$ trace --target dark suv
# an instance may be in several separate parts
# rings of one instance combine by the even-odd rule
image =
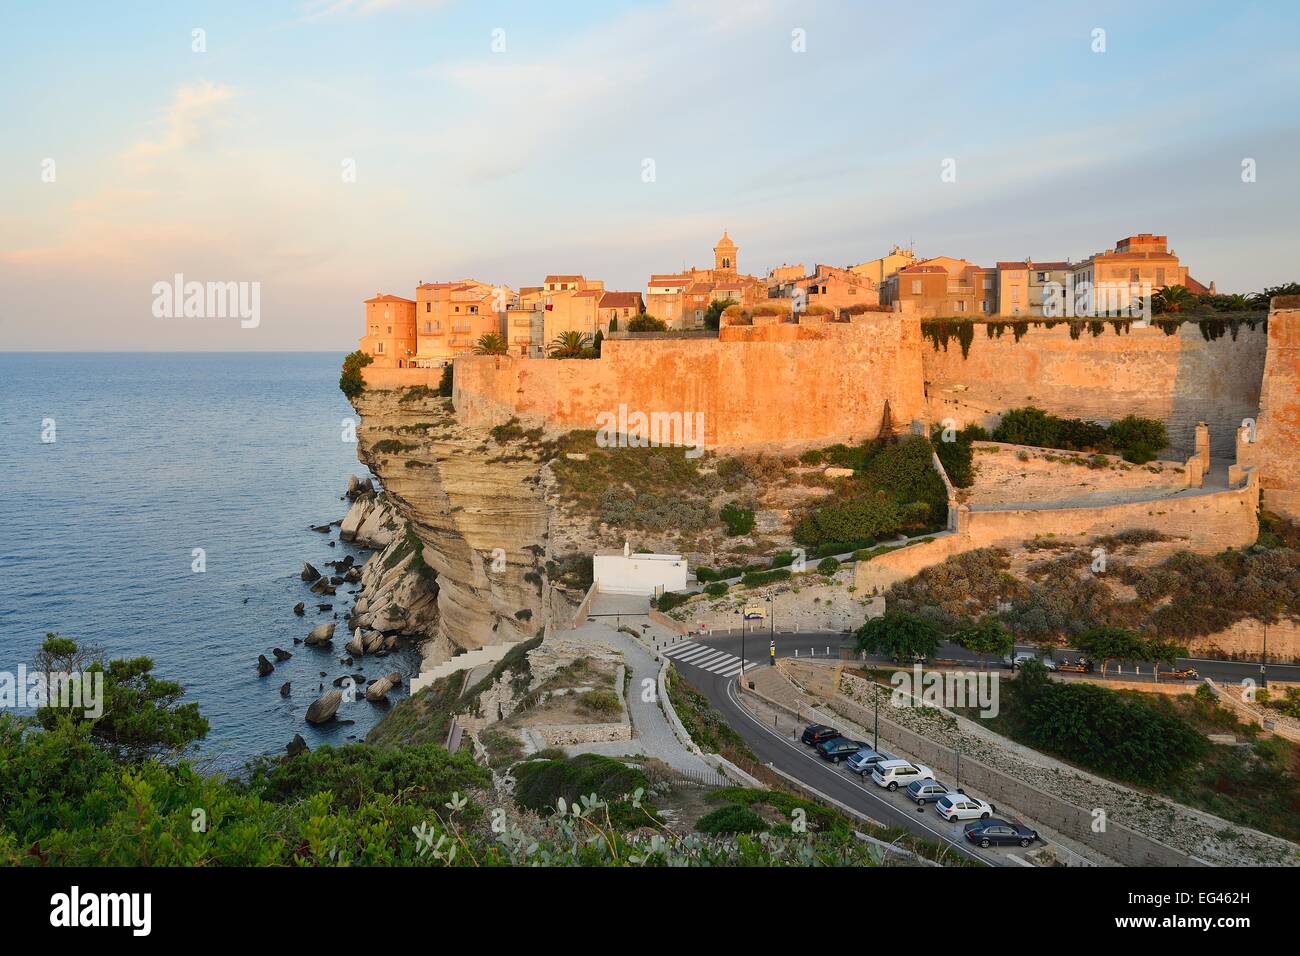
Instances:
[[[801,740],[806,745],[815,747],[826,741],[842,736],[838,730],[825,725],[814,724],[809,726],[804,730]]]

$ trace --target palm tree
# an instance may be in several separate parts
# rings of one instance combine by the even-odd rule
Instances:
[[[1221,307],[1225,310],[1234,312],[1246,310],[1250,306],[1250,301],[1245,295],[1239,294],[1232,294],[1220,298]]]
[[[497,333],[488,333],[480,337],[474,348],[474,354],[483,355],[505,355],[508,351],[507,342]]]
[[[1177,313],[1191,307],[1195,303],[1195,298],[1187,287],[1180,285],[1162,287],[1151,300],[1154,311],[1162,313]]]
[[[549,347],[551,358],[575,358],[580,356],[585,349],[591,348],[591,338],[588,334],[575,331],[566,331],[557,336]]]

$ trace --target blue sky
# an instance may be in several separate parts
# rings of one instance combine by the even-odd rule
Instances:
[[[1134,231],[1163,231],[1197,278],[1234,292],[1300,279],[1300,59],[1300,17],[1291,3],[928,3],[808,2],[502,3],[419,0],[316,0],[273,3],[5,3],[0,14],[0,349],[348,349],[360,334],[361,300],[380,289],[410,296],[416,281],[470,276],[514,286],[539,283],[546,272],[584,272],[613,288],[642,289],[648,274],[711,261],[711,246],[725,227],[739,245],[740,268],[760,274],[780,262],[852,264],[912,240],[919,253],[977,260],[1081,258]],[[261,282],[262,324],[154,318],[151,285],[179,273],[192,280]],[[1242,159],[1257,161],[1257,182],[1241,182]],[[941,182],[941,162],[956,160],[956,182]],[[1092,52],[1095,28],[1105,29],[1105,53]],[[205,30],[206,52],[194,52],[192,30]],[[356,182],[343,182],[343,161],[355,161]],[[654,160],[654,182],[642,181],[644,160]]]

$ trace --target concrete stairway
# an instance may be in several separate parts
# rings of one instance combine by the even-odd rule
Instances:
[[[455,656],[431,669],[422,671],[416,676],[411,678],[410,691],[412,695],[441,678],[465,670],[470,670],[484,664],[494,664],[503,658],[510,649],[516,646],[516,642],[506,642],[498,644],[489,645]]]

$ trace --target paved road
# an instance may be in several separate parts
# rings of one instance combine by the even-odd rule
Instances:
[[[789,633],[777,632],[775,636],[777,657],[839,657],[841,648],[850,648],[853,642],[845,635],[830,633]],[[1238,683],[1247,678],[1260,681],[1260,665],[1258,661],[1228,661],[1199,658],[1187,658],[1176,661],[1177,667],[1194,667],[1202,677],[1209,677],[1218,682]],[[746,633],[743,643],[745,661],[767,664],[772,636],[767,630]],[[977,666],[998,666],[994,658],[983,658],[953,644],[943,644],[935,659]],[[737,633],[702,637],[709,646],[729,653],[738,658],[742,655],[742,637]],[[1133,664],[1126,664],[1117,673],[1113,664],[1107,676],[1125,680],[1151,680],[1154,662],[1139,663],[1140,672],[1135,676]],[[1266,673],[1270,679],[1300,682],[1300,665],[1269,663]],[[1057,649],[1056,658],[1079,657],[1079,651],[1069,648]],[[1017,645],[1017,651],[1037,651],[1041,649],[1031,645]],[[882,657],[867,657],[867,662],[892,663]],[[1089,676],[1101,678],[1098,671]]]
[[[1017,848],[982,850],[967,845],[962,837],[962,823],[947,823],[930,808],[921,813],[904,794],[886,792],[839,765],[833,765],[821,759],[794,737],[802,729],[787,717],[779,718],[776,728],[743,707],[738,700],[735,676],[740,673],[740,659],[721,647],[711,647],[693,642],[679,641],[666,651],[684,679],[705,696],[747,743],[761,762],[769,763],[811,787],[887,825],[905,827],[922,836],[948,844],[964,855],[994,865],[1011,865],[1008,856],[1024,852]],[[747,662],[747,669],[769,665]],[[804,648],[811,649],[816,638],[810,638]],[[826,646],[824,636],[818,652],[823,653]]]

